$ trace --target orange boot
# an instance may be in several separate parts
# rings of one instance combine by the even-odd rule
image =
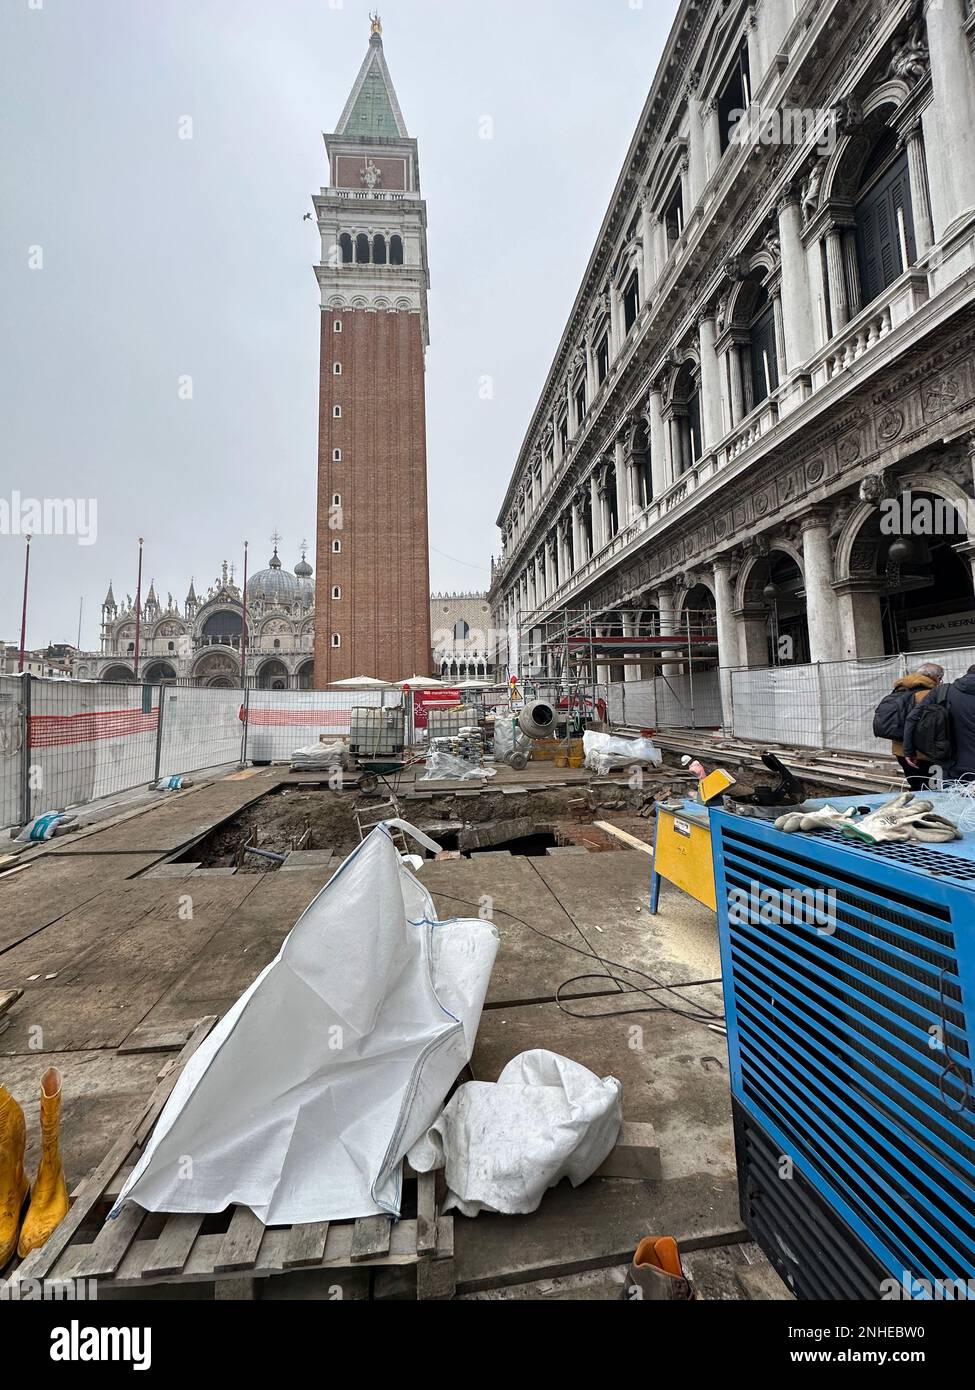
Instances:
[[[22,1109],[6,1088],[0,1084],[0,1270],[1,1272],[16,1248],[24,1201],[27,1195],[28,1185],[24,1169],[24,1159],[26,1144],[26,1127]]]
[[[59,1140],[61,1098],[61,1075],[55,1068],[49,1068],[42,1077],[40,1109],[42,1152],[37,1174],[31,1193],[31,1201],[20,1235],[18,1254],[22,1258],[45,1243],[69,1210],[69,1199],[61,1160]]]
[[[641,1241],[637,1248],[626,1282],[625,1297],[634,1300],[668,1301],[693,1299],[695,1295],[693,1287],[684,1273],[676,1241],[671,1237],[648,1237]]]

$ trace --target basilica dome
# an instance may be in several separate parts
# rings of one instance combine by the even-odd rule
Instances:
[[[267,568],[257,572],[248,579],[247,591],[249,600],[263,600],[289,606],[297,599],[302,587],[297,576],[282,565],[276,546]]]

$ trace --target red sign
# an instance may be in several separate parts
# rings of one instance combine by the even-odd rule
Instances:
[[[413,690],[413,705],[414,725],[417,730],[426,729],[428,725],[428,714],[430,710],[458,708],[462,702],[462,696],[460,690]]]

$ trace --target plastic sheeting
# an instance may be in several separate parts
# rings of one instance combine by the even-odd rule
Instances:
[[[594,731],[586,731],[583,736],[583,744],[586,766],[603,776],[615,768],[628,767],[642,762],[659,767],[663,756],[650,739],[621,737]]]
[[[609,685],[608,705],[612,723],[642,728],[655,729],[663,727],[708,729],[719,727],[723,722],[720,678],[717,669],[685,674],[673,674],[645,680],[618,682]]]
[[[302,915],[278,954],[192,1056],[163,1109],[144,1155],[121,1193],[115,1211],[128,1199],[151,1211],[211,1213],[235,1203],[249,1207],[267,1225],[304,1223],[400,1213],[402,1157],[437,1117],[451,1084],[470,1057],[499,939],[495,927],[481,919],[438,922],[430,896],[402,863],[387,831],[380,826],[359,846]]]
[[[325,735],[350,738],[352,707],[397,707],[403,702],[400,691],[252,691],[248,694],[246,759],[263,762],[290,760],[295,749],[307,745]]]
[[[536,1210],[546,1190],[567,1177],[576,1187],[596,1171],[616,1145],[621,1125],[621,1083],[613,1077],[601,1078],[574,1061],[545,1050],[534,1050],[518,1055],[505,1066],[496,1084],[473,1082],[460,1086],[437,1121],[409,1154],[411,1165],[419,1172],[444,1167],[448,1193],[444,1211],[456,1208],[468,1217],[482,1210],[506,1214],[526,1214]]]

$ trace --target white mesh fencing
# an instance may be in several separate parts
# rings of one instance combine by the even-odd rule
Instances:
[[[158,773],[160,777],[239,762],[242,756],[243,722],[241,716],[244,698],[243,691],[230,689],[204,689],[189,687],[164,687],[162,691],[162,709]]]
[[[365,707],[398,706],[403,698],[398,691],[349,691],[343,692],[251,691],[248,696],[246,758],[250,761],[264,762],[290,759],[293,751],[317,743],[321,735],[349,737],[353,708]]]
[[[677,727],[702,729],[719,727],[722,723],[720,676],[717,670],[662,676],[648,680],[614,683],[609,686],[608,707],[611,722],[641,728]]]
[[[30,682],[29,757],[29,816],[81,804],[148,782],[154,773],[157,737],[159,687],[34,679]]]
[[[0,828],[20,823],[23,791],[24,723],[21,702],[21,680],[17,677],[0,677]]]

